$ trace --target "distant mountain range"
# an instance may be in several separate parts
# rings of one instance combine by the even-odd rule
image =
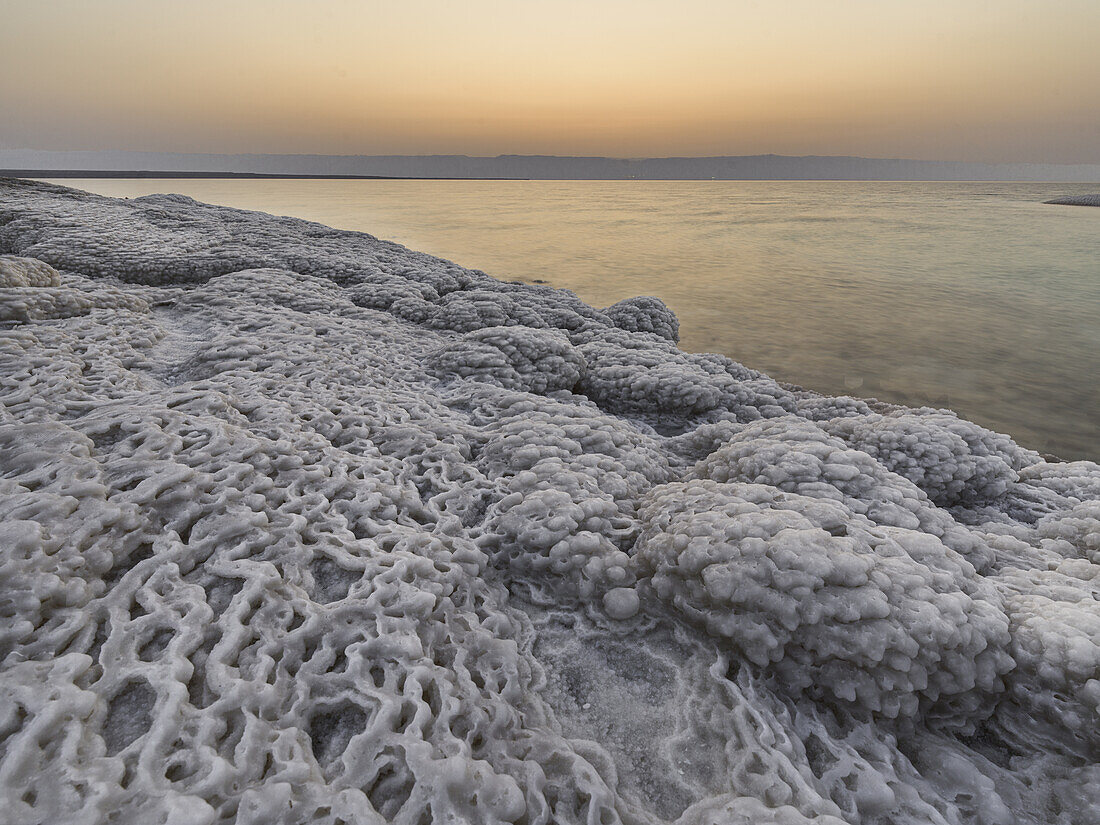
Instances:
[[[830,156],[790,156],[774,155],[624,159],[617,158],[522,155],[475,157],[460,155],[422,155],[348,156],[261,154],[190,154],[153,152],[0,150],[0,170],[150,172],[209,173],[246,173],[254,175],[357,177],[575,179],[627,180],[950,180],[1100,182],[1100,164],[994,164]]]

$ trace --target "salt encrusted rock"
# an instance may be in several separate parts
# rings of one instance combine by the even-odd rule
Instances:
[[[4,255],[0,255],[0,288],[6,289],[14,287],[55,287],[60,285],[60,277],[56,270],[48,264],[33,258]]]
[[[1095,463],[1087,461],[1053,463],[1041,462],[1032,464],[1019,471],[1019,484],[1037,491],[1049,492],[1057,496],[1059,501],[1075,504],[1100,499],[1100,467]]]
[[[1028,466],[1019,471],[1019,481],[1011,485],[1005,497],[992,504],[955,510],[955,517],[965,523],[1012,534],[1022,531],[1049,515],[1068,511],[1082,504],[1100,499],[1100,475],[1094,462],[1080,461],[1055,463],[1039,462]]]
[[[379,280],[367,282],[361,281],[347,289],[347,296],[355,305],[375,309],[386,310],[391,308],[395,302],[404,301],[412,303],[438,301],[439,294],[430,286],[402,279],[389,279],[379,275]]]
[[[683,353],[674,346],[674,318],[649,298],[598,311],[564,290],[510,283],[359,234],[161,195],[121,202],[43,184],[0,179],[0,250],[41,261],[3,265],[0,376],[0,819],[20,823],[364,824],[425,822],[727,825],[734,822],[875,825],[1093,825],[1099,818],[1100,467],[1090,462],[1051,463],[949,413],[816,395],[780,384],[723,356]]]
[[[887,718],[914,717],[925,712],[941,723],[968,725],[992,708],[991,698],[1003,689],[1000,677],[1014,666],[1007,652],[1008,623],[996,592],[979,578],[970,564],[929,534],[898,528],[878,528],[840,503],[788,494],[761,484],[721,484],[711,481],[695,481],[656,488],[639,512],[644,528],[635,550],[639,570],[658,597],[730,644],[750,661],[769,668],[783,689],[810,692]]]
[[[134,296],[126,295],[116,290],[112,293],[100,290],[95,295],[73,289],[60,287],[0,288],[0,321],[16,321],[20,322],[85,315],[97,308],[119,308],[136,311],[148,311],[148,303]]]
[[[4,182],[7,192],[16,186],[37,200],[34,210],[19,210],[0,226],[0,248],[19,255],[34,257],[62,270],[144,284],[175,284],[200,282],[219,275],[253,268],[277,268],[323,277],[344,285],[375,277],[381,272],[428,285],[441,294],[495,281],[487,276],[362,233],[340,231],[304,221],[203,204],[181,195],[156,195],[121,201],[37,183],[33,192],[23,182]]]
[[[687,363],[670,362],[665,352],[657,349],[629,349],[605,342],[591,342],[578,348],[589,366],[581,390],[608,412],[619,413],[650,411],[688,416],[696,415],[716,408],[721,400],[721,391],[705,372]]]
[[[794,397],[772,380],[721,356],[706,354],[687,354],[654,337],[632,334],[619,330],[589,328],[572,336],[588,365],[588,372],[579,389],[602,408],[614,413],[635,415],[644,419],[653,416],[685,426],[708,413],[720,412],[743,422],[793,413],[796,408]]]
[[[870,415],[873,411],[865,401],[848,396],[828,397],[809,393],[797,399],[797,409],[799,415],[815,421],[822,421],[837,418],[858,417]]]
[[[679,341],[679,322],[676,316],[659,298],[652,296],[639,296],[626,299],[607,308],[603,311],[616,327],[633,332],[648,332],[674,342]]]
[[[632,585],[635,578],[630,559],[622,548],[630,545],[638,529],[637,521],[598,483],[605,477],[595,461],[568,465],[559,458],[545,458],[532,467],[507,478],[504,497],[489,508],[478,544],[498,566],[506,566],[523,578],[540,577],[551,587],[558,576],[564,581],[560,586],[567,597],[600,598],[607,590]]]
[[[935,536],[971,562],[982,573],[993,563],[993,553],[977,536],[957,523],[945,512],[933,506],[926,495],[909,480],[888,471],[867,453],[852,449],[813,424],[799,420],[769,419],[745,426],[721,448],[696,465],[695,476],[722,482],[746,482],[771,486],[786,492],[840,501],[854,513],[864,516],[876,524],[916,530]]]
[[[1084,559],[1095,565],[1100,565],[1100,502],[1092,500],[1082,502],[1067,510],[1048,515],[1041,519],[1035,527],[1035,534],[1038,538],[1040,546],[1049,551],[1055,552],[1068,559]]]
[[[635,616],[638,612],[640,605],[640,600],[636,590],[629,587],[617,587],[608,590],[603,596],[603,607],[609,616],[615,619],[624,620]]]
[[[523,326],[510,327],[489,327],[468,333],[457,342],[430,354],[426,360],[430,370],[441,376],[455,375],[474,378],[508,389],[522,390],[538,394],[545,394],[573,388],[583,376],[587,366],[584,359],[562,334]]]
[[[476,463],[481,470],[493,478],[508,476],[530,469],[544,459],[555,458],[585,466],[598,473],[600,490],[610,494],[617,500],[633,504],[642,493],[654,484],[671,480],[673,472],[657,438],[646,434],[616,418],[579,405],[518,394],[511,397],[496,396],[496,414],[483,428],[484,437]]]
[[[517,324],[537,328],[546,326],[537,313],[504,295],[487,290],[473,290],[471,291],[450,293],[444,297],[432,317],[432,325],[438,328],[466,332],[474,331],[489,327]]]
[[[998,708],[999,722],[1015,737],[1039,742],[1048,751],[1088,759],[1100,750],[1100,612],[1095,608],[1100,600],[1100,564],[1073,557],[1048,570],[1007,569],[993,579],[1004,595],[1005,609],[1012,623],[1012,654],[1018,666],[1007,679],[1011,701]]]
[[[907,478],[925,491],[934,502],[942,506],[968,506],[986,503],[1004,495],[1018,477],[1016,471],[1041,460],[1038,454],[1020,449],[1009,437],[998,434],[961,419],[949,411],[922,408],[917,410],[837,419],[822,423],[825,429],[855,447],[872,455],[892,471]]]
[[[76,289],[68,284],[62,285],[61,275],[51,266],[34,258],[0,255],[0,322],[9,321],[21,322],[88,314],[93,308],[122,308],[134,310],[148,309],[147,303],[140,298],[107,288]]]

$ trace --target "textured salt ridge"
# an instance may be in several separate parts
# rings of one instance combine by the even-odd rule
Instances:
[[[1100,207],[1100,194],[1091,194],[1093,195],[1071,196],[1058,198],[1046,201],[1047,204],[1062,205],[1095,206]]]
[[[1090,462],[1052,463],[946,411],[897,408],[791,390],[724,357],[679,352],[676,319],[657,299],[639,298],[597,311],[563,290],[511,284],[364,235],[162,195],[121,202],[47,185],[0,181],[0,475],[0,793],[5,821],[20,823],[699,823],[1091,823],[1100,816],[1100,467]]]

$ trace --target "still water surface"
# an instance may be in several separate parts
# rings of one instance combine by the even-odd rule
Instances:
[[[779,379],[830,394],[871,396],[898,403],[940,405],[1016,438],[1022,445],[1068,458],[1100,459],[1100,208],[1049,206],[1045,198],[1100,191],[1098,184],[691,181],[687,182],[172,180],[60,180],[56,183],[118,197],[175,191],[208,202],[304,218],[341,228],[365,231],[509,280],[540,281],[573,290],[598,307],[638,294],[658,295],[681,319],[681,345],[688,350],[721,352]]]

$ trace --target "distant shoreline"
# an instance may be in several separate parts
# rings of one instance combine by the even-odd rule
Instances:
[[[531,182],[535,181],[558,182],[750,182],[879,183],[995,183],[1032,184],[1081,183],[1076,181],[991,179],[953,179],[812,177],[806,178],[773,177],[677,178],[630,178],[612,177],[594,178],[443,176],[324,174],[267,173],[253,172],[204,171],[38,169],[0,169],[0,178],[37,180],[48,179],[186,179],[304,180],[447,181]],[[1069,203],[1072,198],[1061,198],[1044,203],[1068,205],[1098,205],[1094,203]]]
[[[1046,201],[1043,203],[1057,205],[1100,207],[1100,194],[1091,194],[1087,195],[1062,197]]]
[[[991,181],[1100,183],[1100,164],[985,163],[835,156],[798,156],[768,155],[632,158],[589,156],[519,155],[476,156],[458,155],[353,155],[235,154],[115,151],[51,151],[0,149],[0,174],[69,176],[215,178],[494,180],[774,180]]]
[[[358,180],[488,180],[492,181],[529,180],[528,178],[484,177],[441,177],[332,174],[298,174],[276,173],[186,171],[128,170],[79,170],[69,169],[59,170],[37,169],[0,169],[0,178],[39,179],[61,178],[67,179],[229,179]]]

